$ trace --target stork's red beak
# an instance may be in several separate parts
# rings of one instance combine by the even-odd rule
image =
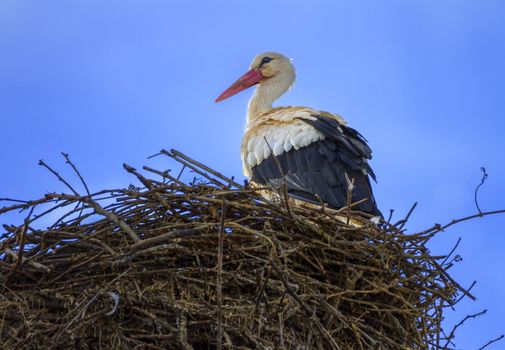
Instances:
[[[260,82],[263,76],[260,70],[251,69],[241,77],[227,89],[214,101],[218,102],[223,100],[236,94],[241,91],[246,89]]]

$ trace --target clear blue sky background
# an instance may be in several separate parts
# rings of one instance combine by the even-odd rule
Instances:
[[[279,105],[304,105],[341,114],[367,137],[374,151],[373,166],[380,182],[374,187],[378,203],[385,214],[393,207],[397,219],[404,215],[414,201],[419,202],[408,229],[412,232],[476,212],[472,191],[481,179],[480,167],[484,165],[490,175],[479,196],[483,211],[505,208],[505,169],[503,155],[505,147],[505,2],[499,0],[353,1],[209,1],[47,0],[43,1],[1,0],[0,5],[0,115],[1,145],[0,197],[35,198],[48,191],[64,191],[60,183],[35,163],[42,158],[70,177],[59,152],[69,152],[94,190],[126,186],[135,180],[121,169],[122,161],[137,166],[171,167],[165,158],[145,159],[162,148],[176,148],[227,174],[242,178],[239,150],[249,91],[217,105],[212,100],[246,70],[254,54],[273,49],[293,58],[299,76],[295,88],[279,101]],[[458,334],[458,348],[475,349],[505,331],[505,311],[504,236],[505,216],[495,216],[461,224],[440,235],[431,245],[433,253],[447,253],[459,236],[463,239],[458,251],[464,260],[452,269],[457,280],[467,287],[475,278],[479,281],[474,291],[479,301],[462,303],[455,313],[448,314],[448,324],[454,324],[467,314],[489,309],[487,315],[464,325]],[[0,220],[16,220],[11,216],[3,216]]]

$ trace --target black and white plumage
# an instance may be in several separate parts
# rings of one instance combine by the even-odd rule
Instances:
[[[340,116],[304,107],[286,107],[272,108],[272,102],[290,88],[295,78],[294,68],[289,59],[277,53],[269,52],[257,56],[253,62],[250,70],[220,96],[217,102],[255,84],[259,84],[249,106],[246,130],[242,145],[242,156],[245,174],[253,184],[278,186],[285,184],[291,197],[306,202],[318,205],[323,202],[330,207],[337,209],[347,205],[349,184],[352,183],[352,203],[360,202],[353,208],[377,216],[382,216],[377,207],[371,188],[370,177],[375,181],[375,176],[368,163],[372,152],[361,134],[348,126]]]
[[[286,183],[289,194],[294,198],[315,204],[326,203],[331,207],[337,209],[347,205],[347,201],[349,182],[353,180],[352,203],[359,202],[354,208],[357,210],[380,216],[370,185],[369,175],[375,181],[375,176],[367,161],[371,156],[371,151],[363,137],[356,130],[339,124],[336,119],[320,115],[313,115],[314,120],[301,119],[325,135],[323,139],[311,143],[307,146],[283,152],[277,156],[271,155],[260,163],[251,168],[251,181],[259,184],[276,186]]]

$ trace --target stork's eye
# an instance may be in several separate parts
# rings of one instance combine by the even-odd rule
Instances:
[[[263,58],[260,64],[260,66],[264,66],[263,65],[268,63],[273,59],[267,56]]]

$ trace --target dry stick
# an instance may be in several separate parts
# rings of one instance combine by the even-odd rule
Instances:
[[[143,166],[143,169],[150,172],[154,173],[163,177],[173,182],[174,183],[184,187],[187,185],[180,181],[176,178],[170,175],[168,171],[163,171],[163,172],[149,167],[147,166]]]
[[[476,285],[477,281],[474,280],[471,284],[466,290],[469,292],[472,290],[475,285]],[[467,296],[464,294],[460,296],[453,304],[454,305],[458,303],[465,297]],[[474,298],[473,300],[475,300]]]
[[[23,264],[25,263],[37,269],[43,270],[47,272],[51,272],[51,268],[37,262],[29,260],[23,257],[21,257],[22,262]],[[4,248],[3,251],[13,258],[17,263],[18,255],[19,254],[17,254],[9,248]]]
[[[163,153],[159,152],[157,153],[147,157],[147,159],[151,159],[161,155]]]
[[[457,223],[469,220],[475,218],[480,217],[497,214],[505,213],[505,209],[501,209],[503,210],[498,210],[486,212],[482,212],[477,214],[462,218],[461,219],[453,220],[449,223],[445,225],[440,227],[437,231],[439,232],[444,230],[449,227]]]
[[[84,204],[79,210],[79,208],[78,204],[75,208],[69,211],[63,215],[51,225],[51,229],[56,227],[66,219],[71,216],[77,212],[80,212],[78,219],[82,220],[86,217],[88,217],[92,215],[91,213],[86,213],[83,217],[83,212],[85,209],[89,209],[89,207],[84,207]],[[65,205],[61,206],[63,207],[72,203],[74,202],[68,202],[66,205],[64,201]],[[37,217],[40,217],[46,213],[42,213]],[[53,208],[50,210],[54,210],[58,207],[57,206]]]
[[[3,214],[7,212],[16,210],[21,209],[21,211],[25,210],[28,208],[35,206],[39,204],[43,204],[53,201],[51,202],[55,202],[58,200],[53,199],[49,200],[46,195],[42,198],[37,200],[23,202],[23,204],[16,204],[11,206],[5,207],[0,208],[0,214]]]
[[[346,204],[347,225],[349,225],[351,221],[351,215],[350,211],[352,202],[352,192],[354,188],[354,178],[350,179],[349,178],[347,175],[347,173],[345,173],[345,177],[347,181],[347,206]]]
[[[505,336],[505,335],[502,335],[490,341],[483,346],[478,349],[479,350],[481,350],[485,348],[493,343],[494,343],[504,338]]]
[[[177,180],[181,180],[180,179],[183,173],[186,168],[186,167],[187,166],[183,165],[180,170],[179,173],[176,178]]]
[[[202,230],[215,225],[213,224],[206,224],[201,226],[189,229],[177,229],[164,234],[145,239],[142,240],[130,246],[130,251],[134,251],[143,249],[152,246],[164,243],[171,240],[175,238],[186,237],[200,234]]]
[[[96,202],[89,198],[87,198],[82,200],[86,201],[85,202],[92,206],[97,213],[106,217],[110,221],[117,225],[131,237],[136,244],[142,240],[138,236],[133,230],[124,220],[112,213],[107,211]]]
[[[451,340],[454,338],[456,330],[462,325],[469,319],[471,318],[475,318],[484,314],[487,312],[487,309],[484,310],[478,313],[472,315],[468,315],[461,321],[456,325],[454,326],[449,335],[447,338],[447,342],[446,343],[442,349],[447,349],[448,345],[452,343]]]
[[[23,260],[23,256],[22,255],[25,243],[25,235],[27,230],[28,230],[30,222],[30,217],[34,211],[35,207],[32,207],[28,215],[24,220],[24,223],[21,229],[18,246],[18,257],[16,262],[15,269],[19,266],[20,266]]]
[[[414,202],[414,203],[408,212],[405,218],[401,220],[395,224],[394,225],[394,226],[398,226],[398,229],[401,230],[408,221],[412,213],[416,207],[418,203],[416,202]]]
[[[18,256],[16,259],[16,264],[14,265],[14,269],[16,269],[20,266],[22,261],[23,261],[23,251],[25,244],[25,235],[26,231],[28,228],[28,219],[25,219],[25,222],[21,228],[21,233],[19,236],[19,242],[18,247],[19,245],[18,252]]]
[[[201,163],[197,161],[174,149],[171,149],[171,154],[195,165],[219,178],[224,181],[242,190],[243,186],[236,182],[231,178],[229,178],[216,171]],[[169,155],[169,154],[166,150],[162,150],[161,153]]]
[[[451,255],[452,255],[459,245],[461,241],[461,237],[459,237],[456,243],[452,249],[442,262],[439,264],[443,267],[444,265],[447,261]],[[452,260],[451,261],[452,263]]]
[[[59,173],[54,170],[43,161],[44,160],[39,160],[39,162],[38,164],[46,168],[47,169],[52,173],[62,182],[77,196],[79,196],[78,192],[62,177],[59,174]]]
[[[480,184],[476,187],[474,194],[474,198],[475,204],[477,208],[479,213],[482,213],[478,203],[478,197],[477,199],[479,188],[483,185],[486,180],[488,176],[487,172],[486,174],[486,169],[483,167],[481,167],[481,172],[483,173]]]
[[[72,168],[75,172],[79,178],[84,187],[86,191],[87,195],[90,195],[90,192],[88,187],[86,183],[78,170],[69,157],[69,154],[62,152],[61,153],[67,162]]]
[[[152,182],[146,178],[136,171],[136,169],[132,167],[125,163],[124,162],[123,166],[126,171],[136,176],[147,189],[151,190],[153,189]],[[155,197],[163,206],[167,210],[171,208],[169,204],[160,194],[155,192],[154,195]]]
[[[386,222],[388,226],[389,224],[390,226],[390,221],[392,218],[394,211],[393,209],[390,209],[390,213],[388,218]]]
[[[31,221],[32,222],[39,219],[44,216],[51,212],[52,212],[60,208],[62,208],[75,202],[75,200],[64,200],[64,201],[41,213],[36,214]],[[53,227],[54,227],[62,220],[67,216],[72,215],[72,213],[75,213],[77,208],[76,208],[58,219],[52,226]],[[48,200],[47,203],[52,202],[50,201],[54,201],[48,197],[53,196],[49,194],[45,196],[49,199]]]
[[[222,337],[223,333],[222,324],[222,279],[223,257],[223,252],[224,230],[225,219],[226,211],[226,203],[224,197],[222,200],[221,212],[220,227],[219,233],[218,242],[217,280],[216,292],[217,294],[217,316],[218,320],[217,335],[217,350],[221,350],[222,346]]]
[[[76,195],[61,193],[50,192],[45,195],[45,200],[59,200],[63,199],[68,200],[72,202],[85,200],[91,198],[97,197],[97,196],[105,194],[110,194],[105,197],[97,198],[94,200],[102,200],[107,199],[114,198],[118,196],[123,193],[127,193],[130,194],[130,192],[124,189],[108,189],[106,190],[102,190],[98,192],[93,193],[89,195],[82,196],[78,194]],[[34,205],[31,202],[30,205]],[[37,204],[39,203],[34,203]]]
[[[449,227],[461,222],[470,220],[475,218],[505,213],[505,209],[500,209],[502,210],[498,210],[492,211],[479,213],[458,219],[454,219],[450,222],[442,226],[441,224],[436,224],[429,228],[425,230],[406,236],[409,238],[425,236],[424,240],[428,240],[439,232],[443,231]],[[394,229],[394,226],[390,225],[390,228]]]
[[[440,347],[440,335],[442,330],[441,327],[441,321],[437,321],[436,324],[436,347],[438,350]],[[439,320],[443,319],[442,318],[442,310],[441,305],[442,307],[443,302],[436,307],[436,311],[435,311]]]
[[[358,205],[362,203],[367,201],[368,199],[369,198],[364,198],[362,199],[357,201],[350,204],[350,206],[346,204],[347,205],[343,207],[338,209],[331,209],[337,213],[340,213],[344,211],[348,212],[349,210]]]
[[[0,201],[5,201],[21,203],[25,203],[25,204],[29,202],[25,200],[14,199],[12,198],[7,198],[3,197],[5,198],[0,198]]]
[[[192,170],[205,178],[215,185],[226,189],[226,185],[218,180],[212,177],[204,171],[200,170],[200,168],[199,167],[194,165],[188,161],[179,158],[175,155],[166,151],[167,150],[162,150],[161,153],[168,156],[182,164],[186,166]]]

